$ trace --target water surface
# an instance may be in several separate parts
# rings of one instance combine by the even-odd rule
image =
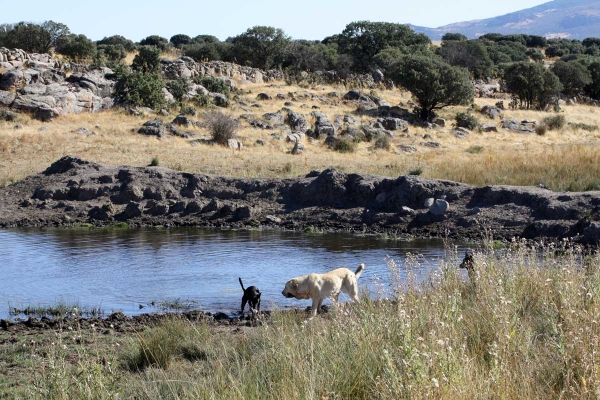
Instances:
[[[239,311],[242,293],[237,278],[241,276],[246,286],[257,285],[262,293],[262,308],[267,309],[275,307],[308,306],[311,302],[285,298],[280,294],[286,281],[292,277],[313,272],[324,272],[342,266],[355,270],[361,262],[367,265],[358,285],[373,292],[389,287],[390,272],[387,262],[391,257],[402,267],[408,254],[421,254],[419,265],[410,264],[410,270],[421,280],[439,267],[439,260],[444,257],[445,249],[442,240],[420,240],[408,241],[384,240],[376,237],[339,234],[310,234],[264,230],[266,231],[191,229],[13,229],[0,231],[0,272],[2,279],[0,294],[0,318],[7,318],[9,308],[55,304],[59,302],[76,303],[88,307],[99,307],[106,312],[122,311],[129,315],[159,310],[150,303],[182,301],[205,311],[221,311],[232,314]]]

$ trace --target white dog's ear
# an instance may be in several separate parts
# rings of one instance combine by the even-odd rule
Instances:
[[[292,286],[294,289],[297,289],[299,285],[298,284],[296,281],[293,281]]]

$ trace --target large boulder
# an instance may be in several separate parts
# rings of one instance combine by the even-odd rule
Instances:
[[[291,110],[287,115],[285,122],[291,127],[292,131],[296,131],[305,132],[310,129],[310,125],[306,119],[300,114]]]
[[[481,113],[491,119],[502,118],[502,110],[499,108],[494,106],[486,105],[481,109]]]
[[[140,134],[156,136],[160,138],[164,137],[166,133],[166,129],[161,120],[157,119],[145,122],[142,127],[138,131]]]
[[[0,105],[7,106],[9,106],[13,103],[16,98],[16,94],[8,91],[0,90]]]

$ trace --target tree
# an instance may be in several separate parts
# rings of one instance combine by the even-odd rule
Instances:
[[[20,22],[7,32],[5,41],[7,46],[13,48],[18,48],[31,53],[46,53],[50,51],[51,38],[50,33],[37,24],[24,22]]]
[[[420,55],[411,55],[403,58],[391,67],[388,76],[397,84],[409,90],[417,101],[421,109],[420,114],[422,120],[427,120],[432,114],[433,110],[453,105],[467,105],[473,101],[474,91],[468,71],[464,68],[454,67],[435,57]]]
[[[352,55],[354,62],[354,70],[362,72],[368,72],[372,66],[372,60],[374,56],[383,50],[389,47],[397,47],[405,54],[420,52],[426,52],[431,42],[427,36],[423,34],[416,34],[409,26],[395,23],[362,21],[349,23],[337,39],[339,47],[339,52]]]
[[[265,26],[256,26],[249,29],[244,33],[233,38],[233,43],[235,47],[234,51],[236,55],[241,63],[246,63],[254,67],[264,68],[266,70],[272,68],[277,62],[281,60],[283,54],[290,41],[290,37],[286,36],[283,30]]]
[[[139,53],[134,57],[132,64],[132,69],[139,72],[146,73],[158,73],[161,71],[160,64],[160,51],[157,47],[151,46],[143,46],[139,49]]]
[[[169,41],[173,46],[177,48],[181,48],[183,45],[187,45],[191,43],[192,43],[193,39],[189,36],[184,34],[178,34],[173,36],[172,36]]]
[[[508,67],[504,73],[504,77],[508,90],[519,98],[520,104],[528,109],[532,107],[543,109],[547,107],[558,95],[562,87],[558,77],[550,71],[545,69],[543,65],[538,63],[524,62],[518,62]]]
[[[49,37],[49,41],[47,44],[48,49],[56,47],[59,39],[63,37],[67,36],[71,34],[70,29],[65,24],[59,23],[50,20],[41,24],[42,29],[48,32]]]
[[[333,68],[337,60],[337,46],[333,45],[326,45],[319,42],[312,42],[304,40],[297,40],[290,43],[286,50],[283,59],[283,66],[298,71],[318,71],[329,70]]]
[[[93,58],[96,54],[96,44],[88,38],[84,34],[76,35],[73,34],[68,36],[63,36],[59,38],[56,44],[56,52],[66,56],[77,62],[81,62]]]
[[[449,33],[451,32],[444,34],[442,37],[442,42],[453,41],[466,41],[468,40],[467,36],[464,35],[459,33]]]
[[[551,69],[554,74],[558,77],[563,87],[563,93],[568,96],[575,96],[581,93],[587,85],[592,84],[592,78],[590,73],[585,66],[575,60],[567,62],[561,61],[560,60],[555,62]]]
[[[494,64],[488,54],[486,47],[480,41],[475,40],[471,41],[454,41],[444,42],[440,50],[440,54],[445,61],[451,65],[458,66],[468,69],[473,75],[474,79],[481,79],[493,75],[493,70]]]
[[[127,50],[120,44],[105,44],[101,45],[97,45],[97,57],[105,62],[112,63],[116,63],[122,61],[127,55]]]
[[[373,61],[374,65],[385,73],[389,70],[390,67],[403,57],[403,52],[398,48],[394,47],[390,47],[383,50],[377,54],[373,57]]]
[[[104,45],[111,45],[116,46],[121,45],[127,52],[131,52],[135,50],[136,46],[134,42],[120,35],[115,35],[108,37],[104,37],[103,39],[96,42],[97,46]]]
[[[591,83],[587,85],[586,89],[586,93],[591,97],[595,99],[600,99],[600,61],[595,61],[588,66],[588,70],[590,73],[591,79]]]
[[[145,46],[154,46],[163,51],[167,50],[169,46],[169,42],[166,38],[156,35],[152,35],[147,37],[140,41],[140,45]]]

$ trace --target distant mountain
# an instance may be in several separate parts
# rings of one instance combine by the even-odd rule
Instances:
[[[560,38],[583,39],[589,37],[600,37],[600,0],[554,0],[535,7],[488,19],[470,21],[455,23],[436,28],[429,28],[410,25],[416,32],[427,34],[433,40],[440,40],[443,35],[448,32],[461,33],[470,38],[476,38],[487,33],[494,33],[509,34],[520,33],[544,36],[548,38]]]

